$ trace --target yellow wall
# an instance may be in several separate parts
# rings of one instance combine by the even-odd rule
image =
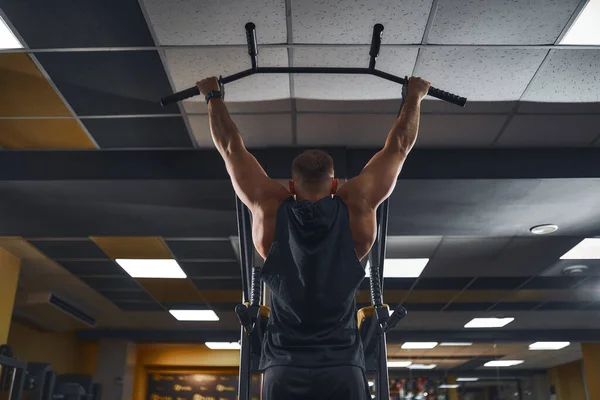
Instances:
[[[8,339],[8,344],[12,347],[14,355],[18,358],[28,362],[34,362],[49,363],[58,374],[66,374],[71,373],[93,375],[96,367],[97,343],[82,342],[77,339],[74,332],[63,333],[43,332],[13,320]]]
[[[583,380],[582,365],[582,361],[578,360],[570,363],[551,368],[548,373],[550,384],[554,386],[556,390],[557,400],[586,400],[585,390]]]
[[[20,260],[0,247],[0,345],[6,343],[9,333],[14,303],[18,282],[18,278],[20,266]]]
[[[582,347],[583,359],[586,383],[587,383],[588,392],[590,399],[600,399],[600,343],[585,343],[581,345]]]
[[[203,344],[184,345],[176,344],[137,344],[137,359],[134,386],[132,400],[146,400],[147,376],[148,370],[154,368],[173,368],[182,370],[191,369],[198,367],[237,367],[239,364],[239,351],[225,350],[218,351],[209,349]]]

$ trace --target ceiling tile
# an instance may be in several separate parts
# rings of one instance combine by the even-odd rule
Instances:
[[[182,117],[169,117],[167,118],[120,118],[98,119],[86,119],[82,121],[100,148],[167,148],[171,147],[176,148],[193,147]]]
[[[496,311],[504,311],[527,310],[531,310],[540,304],[539,302],[507,302],[501,303],[495,305],[491,310]]]
[[[81,280],[89,286],[101,292],[123,290],[127,290],[140,291],[140,285],[133,279],[129,277],[118,278],[114,277],[109,278],[91,277],[82,277]]]
[[[402,86],[377,77],[365,75],[298,74],[294,74],[294,93],[297,98],[310,99],[347,100],[397,99],[401,97]],[[293,65],[297,67],[367,67],[369,63],[369,46],[344,48],[302,48],[294,49],[293,58]],[[377,60],[377,69],[399,76],[411,75],[417,55],[417,49],[383,48]]]
[[[258,148],[272,146],[284,146],[293,144],[292,131],[292,122],[291,115],[287,114],[271,114],[241,115],[240,114],[231,116],[239,130],[244,140],[245,145],[250,148]],[[209,126],[208,116],[198,115],[190,115],[189,120],[193,134],[199,147],[204,148],[214,148],[211,136]]]
[[[150,236],[93,236],[91,238],[103,251],[109,257],[113,259],[123,258],[128,259],[171,259],[172,255],[168,248],[160,237]]]
[[[386,290],[407,290],[411,289],[413,285],[417,280],[417,278],[384,278],[384,286]],[[364,288],[368,290],[370,289],[369,284],[370,278],[368,274],[367,274],[363,282],[368,285]]]
[[[423,114],[420,121],[419,133],[416,144],[417,147],[429,147],[438,148],[445,147],[474,148],[489,147],[493,142],[499,133],[507,117],[502,115],[445,115]]]
[[[314,0],[292,1],[293,35],[293,43],[325,43],[368,44],[371,40],[373,26],[377,23],[383,24],[385,29],[383,33],[383,43],[420,43],[422,38],[433,0],[420,0],[409,2],[400,2],[392,0],[375,0],[365,1],[343,0],[332,1]]]
[[[456,257],[473,257],[488,256],[492,257],[499,254],[511,239],[510,237],[502,238],[468,237],[444,237],[440,245],[435,254],[435,258]]]
[[[188,277],[193,278],[236,278],[240,279],[241,273],[240,265],[237,261],[231,262],[185,262],[178,262]]]
[[[245,48],[214,47],[216,48],[175,49],[166,50],[167,69],[171,76],[176,90],[182,90],[192,86],[198,81],[211,76],[228,76],[251,68],[250,59]],[[244,78],[225,86],[226,100],[235,102],[262,101],[290,98],[289,79],[289,74],[261,74]],[[265,67],[285,67],[289,66],[287,50],[279,48],[266,48],[260,50],[259,65]],[[199,96],[190,101],[204,102],[203,98]]]
[[[193,279],[194,286],[200,290],[242,290],[242,284],[241,279]]]
[[[166,240],[167,245],[178,260],[193,259],[219,259],[236,260],[236,255],[229,239],[224,240]]]
[[[528,278],[526,277],[479,277],[469,286],[468,290],[513,290],[525,283]]]
[[[583,103],[579,102],[575,103],[568,103],[566,98],[563,102],[557,103],[559,102],[546,103],[548,102],[523,101],[519,103],[518,113],[522,114],[526,113],[533,114],[600,114],[600,102],[587,102]]]
[[[442,238],[441,236],[388,236],[386,249],[387,251],[386,258],[427,258],[431,257],[438,246]]]
[[[465,277],[463,278],[423,278],[419,280],[413,290],[461,290],[467,286],[472,279]]]
[[[146,9],[160,45],[197,45],[246,44],[246,39],[244,25],[249,22],[255,23],[259,47],[261,43],[281,43],[286,42],[287,35],[286,31],[285,0],[230,0],[226,2],[205,0],[178,0],[174,1],[164,0],[143,0]]]
[[[395,113],[390,115],[382,114],[299,114],[297,117],[297,128],[298,144],[304,146],[345,146],[352,147],[375,146],[383,146],[386,137],[396,117]]]
[[[484,311],[488,309],[496,303],[490,302],[476,302],[474,303],[452,303],[443,311]]]
[[[172,91],[168,79],[157,51],[122,51],[104,52],[73,52],[39,53],[36,56],[67,101],[78,115],[105,115],[178,113],[178,108],[174,105],[162,108],[158,100]]]
[[[164,308],[159,304],[155,302],[140,303],[134,302],[115,302],[115,305],[124,311],[164,311]]]
[[[141,290],[135,291],[99,291],[99,293],[114,302],[155,302],[145,291]]]
[[[521,289],[567,289],[572,287],[581,282],[586,277],[567,276],[553,277],[543,276],[534,278],[525,284]]]
[[[432,82],[433,86],[452,93],[465,97],[470,101],[505,101],[518,99],[528,84],[546,55],[548,50],[495,49],[475,48],[438,48],[434,49],[422,49],[422,55],[416,68],[414,75],[420,76]]]
[[[600,102],[600,78],[598,74],[598,67],[600,63],[600,49],[580,50],[552,50],[548,61],[536,76],[524,98],[527,101],[550,102]]]
[[[230,114],[249,113],[283,113],[292,111],[292,99],[290,98],[276,100],[233,102],[229,100],[229,89],[230,85],[227,85],[227,107]],[[206,103],[200,100],[201,101],[185,101],[183,104],[187,113],[194,114],[208,114],[208,109]],[[261,76],[255,76],[246,79],[253,79],[258,78]]]
[[[505,0],[495,1],[447,0],[440,0],[429,37],[429,43],[454,44],[553,44],[567,23],[580,2],[579,0],[541,0],[533,1],[525,0],[511,1]]]
[[[38,150],[61,149],[95,149],[96,146],[78,122],[74,119],[0,119],[0,147],[7,149],[29,149]]]
[[[498,146],[507,147],[565,147],[588,146],[598,137],[600,122],[600,115],[516,115],[509,124],[500,138],[497,143]]]
[[[69,48],[92,47],[145,46],[153,46],[154,44],[138,2],[133,0],[77,1],[73,2],[65,1],[51,2],[43,0],[30,0],[26,1],[1,1],[3,11],[14,25],[16,29],[30,48]]]
[[[127,276],[126,272],[118,265],[111,260],[101,260],[97,261],[62,261],[58,263],[72,273],[78,276],[107,276]]]
[[[95,243],[87,239],[82,240],[72,240],[68,241],[64,240],[29,240],[29,242],[35,246],[51,259],[107,259],[107,257]]]
[[[447,303],[405,303],[403,304],[407,311],[411,312],[420,311],[441,311]]]

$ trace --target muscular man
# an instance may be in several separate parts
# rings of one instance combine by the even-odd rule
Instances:
[[[419,123],[421,101],[429,89],[429,82],[414,77],[409,80],[408,93],[402,112],[392,127],[382,150],[375,154],[359,175],[339,188],[335,178],[333,160],[327,153],[317,150],[305,151],[293,160],[289,190],[269,177],[254,157],[246,150],[241,135],[230,117],[224,102],[219,96],[219,85],[216,78],[208,78],[198,83],[201,94],[207,97],[212,138],[225,163],[236,193],[252,213],[252,234],[256,249],[265,260],[261,276],[271,291],[271,313],[263,344],[261,367],[264,371],[263,396],[264,400],[315,399],[366,399],[368,395],[362,345],[357,329],[355,292],[366,274],[359,261],[370,251],[376,236],[375,210],[393,191],[403,163],[416,141]]]

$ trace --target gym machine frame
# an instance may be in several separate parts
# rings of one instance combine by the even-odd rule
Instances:
[[[261,304],[263,285],[260,278],[261,268],[254,265],[254,247],[252,239],[251,218],[250,211],[236,195],[236,209],[239,238],[239,248],[242,283],[242,304],[237,305],[235,310],[241,325],[241,341],[238,395],[238,400],[250,400],[251,372],[259,372],[258,365],[262,349],[262,342],[268,319],[269,309]],[[389,210],[389,198],[377,208],[377,236],[369,256],[370,272],[371,307],[366,307],[368,312],[360,329],[360,333],[364,348],[367,372],[376,374],[376,400],[389,400],[389,379],[387,363],[386,333],[395,327],[408,312],[399,304],[391,315],[388,306],[383,303],[383,272],[385,256]],[[369,68],[302,67],[259,67],[256,32],[254,23],[245,24],[248,52],[251,58],[251,68],[226,77],[219,77],[219,83],[223,92],[225,84],[256,74],[267,73],[361,74],[372,75],[403,85],[403,103],[405,96],[408,80],[375,69],[376,58],[379,54],[382,34],[384,28],[381,23],[374,26],[370,50]],[[468,99],[430,86],[428,95],[464,107]],[[161,99],[161,105],[165,106],[200,94],[198,87],[195,86],[167,96]]]

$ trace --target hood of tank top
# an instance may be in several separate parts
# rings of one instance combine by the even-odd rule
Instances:
[[[314,203],[307,200],[296,200],[291,208],[292,212],[292,220],[298,231],[301,236],[307,239],[316,239],[328,233],[335,221],[338,205],[330,196],[321,199]]]

